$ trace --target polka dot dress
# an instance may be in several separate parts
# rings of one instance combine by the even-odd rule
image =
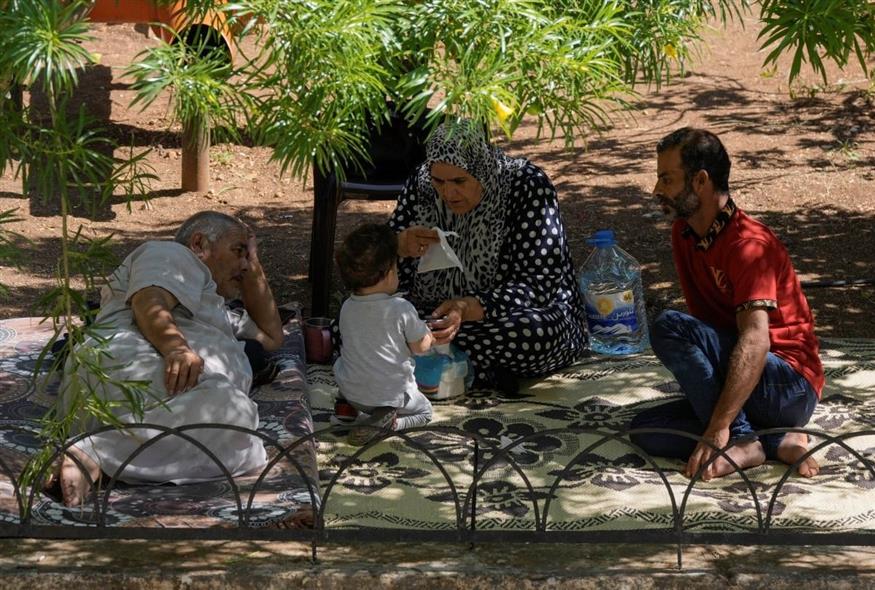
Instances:
[[[416,274],[418,259],[406,258],[399,261],[400,288],[407,291],[419,310],[428,314],[443,301],[452,297],[475,296],[486,311],[484,321],[464,323],[453,342],[469,354],[479,375],[487,376],[498,371],[508,371],[516,376],[529,377],[547,374],[573,362],[584,352],[588,341],[581,297],[578,290],[554,187],[542,170],[526,160],[514,160],[519,164],[508,171],[508,182],[503,183],[500,216],[489,215],[488,228],[477,227],[473,236],[459,222],[449,229],[460,230],[460,237],[450,243],[469,271],[488,266],[488,273],[475,273],[489,278],[482,280],[456,269]],[[442,205],[430,186],[421,182],[423,174],[422,170],[405,185],[389,224],[397,232],[413,225],[446,227],[431,212]],[[500,240],[493,259],[479,254],[490,251],[490,247],[464,247],[485,236],[490,240]],[[485,194],[480,205],[462,217],[482,215],[484,202],[489,203]],[[422,166],[428,175],[430,162]],[[443,272],[444,277],[428,277]]]

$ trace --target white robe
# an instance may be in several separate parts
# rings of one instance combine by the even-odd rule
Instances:
[[[177,242],[146,242],[128,256],[102,291],[100,312],[95,321],[101,335],[110,339],[105,349],[113,358],[101,358],[100,364],[113,379],[149,381],[153,396],[144,400],[148,408],[141,422],[171,427],[202,423],[215,423],[239,426],[255,430],[259,423],[257,407],[248,394],[252,378],[251,369],[239,338],[252,337],[258,329],[247,313],[240,317],[229,313],[207,267],[187,248]],[[138,291],[149,286],[158,286],[172,293],[180,303],[172,312],[175,321],[190,346],[204,361],[204,369],[197,386],[183,393],[168,397],[164,384],[165,360],[139,331],[134,321],[129,299]],[[221,468],[205,452],[178,436],[171,435],[150,446],[125,467],[118,479],[131,483],[189,483],[224,477]],[[234,476],[263,466],[266,462],[265,448],[259,439],[236,431],[215,429],[196,429],[185,433],[205,445]],[[89,437],[76,444],[100,465],[102,471],[111,476],[142,443],[159,434],[157,430],[144,428],[125,431],[111,431]],[[65,375],[74,370],[104,399],[124,401],[121,388],[101,383],[84,368],[73,368],[68,360]],[[62,407],[69,408],[74,392],[69,378],[64,378],[61,390]],[[96,428],[97,421],[84,419],[78,423],[80,433]],[[115,414],[123,422],[130,423],[138,421],[122,407]],[[81,346],[95,348],[96,342],[89,338]]]

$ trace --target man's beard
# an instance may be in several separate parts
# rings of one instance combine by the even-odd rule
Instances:
[[[674,212],[674,218],[687,219],[699,210],[701,202],[698,196],[692,189],[691,183],[687,182],[681,194],[672,199],[664,197],[658,197],[663,208]]]

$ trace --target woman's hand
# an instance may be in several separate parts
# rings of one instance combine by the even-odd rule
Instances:
[[[401,257],[412,257],[416,258],[420,257],[425,253],[429,246],[440,241],[436,230],[430,229],[423,226],[412,226],[398,233],[398,255]]]
[[[445,301],[434,310],[432,317],[439,318],[428,322],[430,328],[437,344],[447,344],[457,335],[463,321],[479,321],[483,319],[484,315],[483,307],[475,297],[465,297]]]

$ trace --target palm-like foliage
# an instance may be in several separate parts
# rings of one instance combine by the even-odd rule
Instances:
[[[0,211],[0,264],[7,265],[17,265],[20,261],[22,257],[22,252],[19,246],[20,242],[24,239],[21,235],[7,228],[8,226],[22,220],[15,209]],[[0,283],[0,296],[4,296],[8,294],[8,290],[4,284]]]
[[[14,81],[42,87],[47,100],[46,111],[38,113],[30,109],[19,110],[5,91],[0,98],[0,172],[16,158],[26,185],[46,199],[59,199],[61,215],[61,252],[55,274],[56,284],[40,301],[41,307],[53,322],[55,333],[40,357],[38,368],[47,359],[50,348],[65,333],[69,336],[63,351],[73,365],[89,363],[74,346],[94,332],[76,319],[89,312],[84,295],[71,285],[75,276],[92,289],[114,263],[105,238],[87,239],[81,226],[75,230],[70,227],[69,213],[74,198],[93,206],[114,193],[116,181],[123,180],[131,187],[139,186],[151,176],[142,167],[142,160],[120,161],[108,155],[113,146],[82,108],[68,109],[68,97],[77,85],[79,72],[94,60],[83,44],[90,39],[84,17],[88,6],[81,0],[0,0],[0,78],[5,84]],[[76,400],[69,415],[53,413],[44,419],[44,433],[49,444],[65,440],[72,422],[81,418],[80,410],[110,421],[112,409],[75,376],[68,385]],[[142,406],[142,383],[121,383],[130,394],[133,411]],[[49,447],[32,461],[24,479],[38,474],[53,451]],[[0,234],[0,256],[9,259],[12,239],[5,228]],[[0,214],[0,223],[6,224],[15,220],[8,211]]]
[[[381,120],[388,111],[386,102],[393,76],[389,68],[390,55],[398,48],[393,26],[403,15],[398,2],[391,0],[248,0],[229,6],[238,21],[263,22],[269,26],[258,29],[262,53],[253,59],[253,81],[261,91],[262,100],[254,122],[262,140],[274,147],[274,157],[285,171],[297,176],[304,176],[314,161],[323,170],[338,168],[367,158],[366,141],[369,122]]]
[[[92,57],[82,44],[91,39],[82,18],[83,2],[79,0],[63,3],[51,0],[10,1],[0,15],[0,29],[4,34],[0,42],[0,72],[14,75],[17,80],[39,80],[44,81],[49,98],[71,91],[78,81],[78,71],[84,66],[92,62]]]
[[[55,98],[72,89],[77,82],[79,69],[91,62],[91,57],[82,44],[90,39],[87,30],[77,16],[77,9],[82,7],[80,2],[72,2],[64,6],[50,0],[34,0],[30,2],[15,0],[0,1],[0,79],[4,86],[0,101],[0,174],[10,164],[13,156],[20,158],[27,153],[28,119],[12,102],[10,88],[12,83],[36,82],[45,85],[49,99],[49,114],[53,123],[58,110]]]
[[[639,82],[660,84],[664,80],[670,79],[673,70],[688,57],[693,46],[701,41],[700,34],[706,20],[715,18],[724,23],[731,18],[739,18],[749,7],[748,0],[718,0],[714,2],[707,0],[645,0],[635,1],[625,0],[622,4],[622,17],[629,27],[628,38],[614,48],[619,51],[615,58],[625,64],[625,80],[633,85]]]
[[[111,152],[113,144],[81,106],[77,113],[71,114],[67,107],[67,100],[62,96],[54,98],[58,108],[51,111],[51,124],[47,126],[37,123],[30,127],[26,136],[20,140],[21,161],[24,165],[21,172],[25,185],[44,199],[57,195],[61,199],[62,209],[70,210],[73,197],[84,201],[87,208],[93,211],[109,197],[113,187],[105,181],[112,170],[114,160],[106,152]]]
[[[844,67],[853,52],[862,68],[866,71],[868,58],[875,49],[875,5],[866,0],[761,0],[764,27],[760,34],[764,48],[773,47],[766,59],[766,63],[774,63],[783,54],[793,52],[789,76],[792,81],[801,72],[802,64],[807,62],[826,82],[827,78],[824,60],[830,60]]]
[[[241,0],[225,6],[233,21],[258,30],[263,51],[252,63],[257,65],[253,76],[262,97],[256,125],[285,171],[303,176],[314,162],[323,171],[338,170],[366,159],[369,127],[384,121],[392,108],[398,108],[412,121],[427,113],[431,126],[448,117],[468,117],[511,135],[526,115],[537,119],[539,130],[564,136],[569,144],[606,122],[613,107],[622,104],[639,72],[648,80],[661,76],[664,70],[649,67],[654,55],[641,53],[641,47],[654,48],[653,34],[667,34],[673,39],[687,36],[693,28],[680,18],[672,22],[675,30],[639,28],[645,11],[631,9],[621,0],[429,0],[402,2],[386,0]],[[689,14],[706,14],[706,9],[699,6]]]
[[[131,105],[146,108],[161,96],[169,97],[170,103],[169,109],[175,120],[183,124],[194,121],[203,121],[212,126],[220,126],[232,133],[236,130],[239,116],[247,113],[252,105],[252,99],[246,91],[245,85],[230,80],[235,73],[231,64],[224,52],[208,47],[206,39],[200,39],[193,45],[187,44],[177,37],[174,43],[167,44],[163,43],[140,53],[133,64],[125,70],[124,75],[132,77],[134,81],[131,87],[136,93]]]
[[[435,122],[448,116],[478,120],[511,135],[527,113],[553,134],[560,130],[568,141],[586,134],[605,119],[604,103],[615,100],[626,87],[623,81],[621,65],[611,58],[612,45],[625,35],[627,29],[621,21],[618,3],[587,0],[571,3],[562,10],[553,3],[536,0],[501,0],[478,2],[428,0],[416,6],[407,16],[406,29],[413,37],[408,43],[412,56],[428,56],[409,72],[398,72],[397,94],[407,99],[406,112],[419,116],[430,102],[433,108],[429,116]]]
[[[172,43],[159,45],[143,51],[125,73],[135,79],[132,87],[136,94],[131,106],[141,105],[145,109],[161,95],[170,95],[170,114],[183,126],[183,189],[205,191],[208,183],[208,153],[211,129],[220,128],[232,139],[237,138],[237,120],[246,117],[253,109],[253,101],[244,82],[237,78],[228,54],[223,49],[210,45],[211,39],[205,35],[189,40],[172,31],[174,39]]]
[[[238,32],[258,31],[262,52],[247,65],[262,101],[254,118],[262,140],[272,146],[282,169],[300,177],[315,163],[322,171],[338,170],[365,159],[370,128],[385,120],[391,108],[400,109],[412,121],[427,112],[432,125],[447,117],[468,117],[511,135],[525,117],[535,120],[541,133],[564,136],[567,143],[586,137],[609,119],[616,107],[625,105],[637,83],[659,84],[681,65],[697,41],[705,20],[737,18],[751,7],[749,0],[241,0],[190,0],[189,11],[225,10]],[[769,60],[793,47],[797,48],[791,78],[797,76],[804,58],[822,73],[822,58],[844,64],[853,50],[862,63],[873,47],[875,20],[867,0],[762,0],[765,45],[777,44]]]

